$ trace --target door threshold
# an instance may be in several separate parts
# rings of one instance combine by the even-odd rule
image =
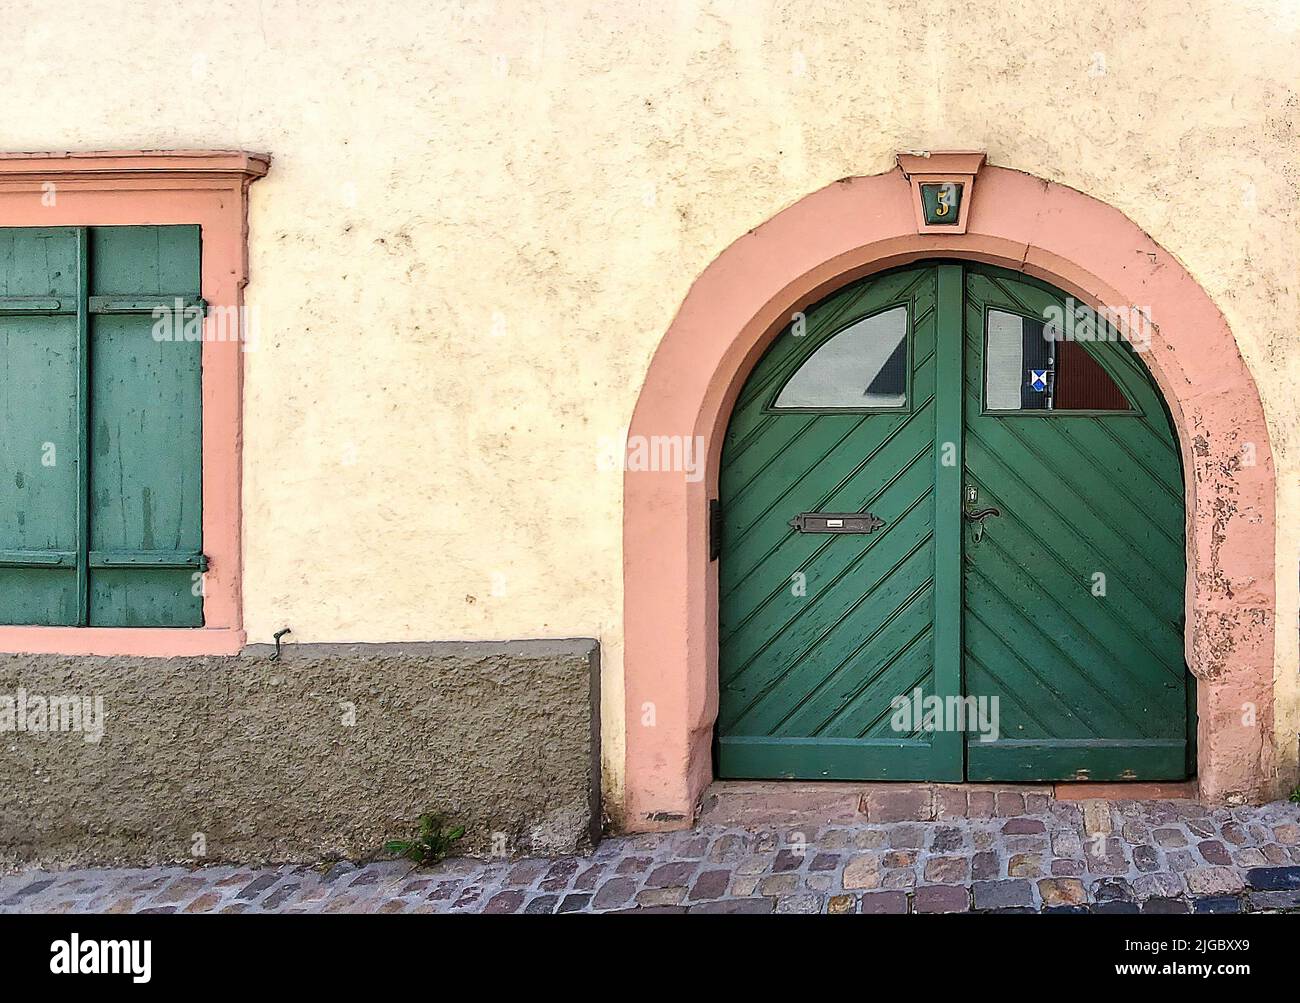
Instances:
[[[1159,782],[977,783],[716,780],[703,792],[695,820],[703,824],[751,826],[917,821],[941,821],[945,819],[1011,817],[1045,811],[1052,801],[1075,802],[1090,800],[1197,800],[1197,781]]]
[[[1184,781],[1152,782],[1130,781],[1092,782],[1061,782],[1053,785],[1055,799],[1061,801],[1075,801],[1099,799],[1108,800],[1197,800],[1199,796],[1199,786],[1196,779]]]

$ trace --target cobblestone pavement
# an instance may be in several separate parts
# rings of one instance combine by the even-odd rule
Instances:
[[[1130,913],[1300,911],[1300,805],[1283,802],[1244,808],[1211,807],[1187,800],[1057,802],[1048,788],[992,789],[940,786],[859,785],[846,796],[844,784],[770,797],[771,785],[732,785],[707,797],[698,826],[692,831],[608,838],[589,856],[503,860],[452,859],[427,869],[400,861],[258,868],[226,866],[19,872],[0,878],[0,912],[189,912],[557,913],[578,912],[939,913],[978,911]]]

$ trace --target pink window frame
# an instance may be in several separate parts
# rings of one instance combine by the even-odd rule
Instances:
[[[242,324],[243,291],[248,278],[247,213],[249,185],[267,172],[270,161],[267,155],[224,151],[165,151],[43,154],[0,154],[0,227],[199,224],[202,249],[201,276],[202,296],[211,306],[232,308]],[[0,652],[156,656],[237,653],[246,642],[242,622],[241,477],[243,334],[234,340],[227,326],[220,341],[210,326],[202,346],[202,402],[203,546],[210,563],[204,580],[203,628],[135,628],[0,626]]]

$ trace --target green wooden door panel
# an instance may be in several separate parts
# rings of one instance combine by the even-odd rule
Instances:
[[[720,703],[718,729],[718,768],[721,776],[914,779],[961,776],[960,745],[934,734],[894,732],[890,720],[892,698],[915,688],[936,692],[934,633],[936,592],[935,509],[938,284],[935,269],[907,269],[839,291],[806,312],[806,334],[785,330],[752,373],[739,396],[724,446],[720,492],[725,522],[720,570]],[[902,410],[840,413],[773,411],[769,406],[785,383],[823,344],[848,326],[901,304],[909,309],[908,400]],[[790,518],[809,511],[870,511],[885,520],[885,527],[869,535],[800,534],[789,525]]]
[[[1148,741],[1072,741],[1054,740],[1035,743],[1010,740],[985,744],[972,740],[968,746],[967,779],[972,782],[1006,781],[1013,782],[1036,782],[1077,778],[1081,768],[1091,780],[1135,780],[1180,779],[1186,776],[1185,744],[1184,740]]]
[[[970,780],[1177,779],[1187,774],[1189,686],[1183,655],[1184,513],[1181,463],[1170,420],[1141,360],[1121,342],[1080,343],[1096,380],[1110,380],[1111,411],[985,411],[985,324],[991,310],[1039,322],[1065,298],[1049,286],[996,268],[939,264],[902,269],[843,288],[806,312],[802,338],[788,327],[754,368],[740,394],[724,442],[719,490],[724,522],[720,569],[718,772],[723,777]],[[772,406],[785,383],[833,336],[900,304],[909,307],[906,406],[892,410],[779,410]],[[895,720],[894,700],[920,692],[996,702],[998,739]],[[788,524],[794,514],[871,511],[886,523],[870,535],[801,534]],[[997,507],[978,539],[962,517],[964,488],[978,489],[977,508]],[[1094,594],[1097,572],[1105,575],[1104,594]]]
[[[76,305],[78,291],[77,242],[74,230],[0,228],[0,623],[35,625],[73,625],[78,617],[77,561],[78,539],[78,335]],[[70,312],[29,314],[30,309],[65,309]]]
[[[809,641],[868,598],[872,590],[889,583],[889,570],[909,560],[917,550],[926,550],[926,562],[932,562],[932,480],[929,445],[916,457],[905,461],[901,472],[862,497],[864,507],[886,519],[890,532],[869,534],[859,546],[844,547],[838,537],[793,533],[773,547],[770,555],[752,571],[737,558],[735,574],[742,579],[726,594],[728,603],[741,614],[729,621],[720,636],[739,668],[760,654],[778,658],[803,654]],[[792,588],[794,574],[804,574],[806,596],[798,596]],[[820,619],[803,617],[809,602],[820,604]],[[738,539],[737,552],[743,551],[758,534]]]
[[[770,586],[774,575],[784,570],[786,580],[796,571],[807,572],[805,565],[814,558],[832,561],[818,570],[825,576],[837,561],[848,560],[847,548],[831,546],[834,541],[812,534],[777,535],[754,531],[765,527],[780,532],[793,514],[806,511],[848,511],[840,507],[861,498],[878,508],[892,504],[891,513],[898,514],[919,495],[908,493],[919,489],[929,491],[932,485],[931,462],[933,441],[915,432],[932,417],[929,405],[917,411],[909,426],[896,419],[878,422],[879,436],[869,427],[859,427],[823,457],[827,464],[838,464],[842,475],[834,484],[815,477],[815,468],[800,469],[788,490],[763,499],[761,507],[745,505],[740,498],[728,520],[728,538],[734,541],[726,593],[744,597]],[[875,424],[880,416],[871,416],[854,423],[858,426]],[[889,469],[889,479],[881,479],[880,469]],[[787,571],[790,561],[798,562]]]
[[[939,697],[959,697],[962,693],[961,628],[961,518],[962,454],[965,432],[961,399],[962,377],[962,336],[963,274],[960,265],[942,264],[935,269],[938,293],[937,334],[935,508],[936,563],[935,567],[936,615],[934,626],[936,669],[935,693]],[[932,732],[932,743],[943,750],[944,771],[931,779],[961,779],[964,741],[958,731],[943,729]]]
[[[92,552],[139,553],[176,561],[202,551],[201,411],[201,341],[154,337],[156,319],[149,313],[94,314],[91,321],[91,460],[90,519]],[[197,299],[200,292],[198,227],[108,227],[91,230],[91,294],[130,301],[161,297],[168,308],[173,297]],[[90,568],[90,624],[98,626],[201,626],[203,597],[194,589],[193,569],[150,566],[96,568]]]
[[[846,678],[872,679],[873,673],[862,673],[860,648],[886,629],[912,636],[930,628],[933,612],[932,494],[928,484],[919,500],[894,520],[889,532],[872,534],[877,540],[861,548],[833,548],[853,556],[836,553],[806,564],[807,596],[795,596],[790,575],[784,575],[777,599],[756,610],[729,641],[728,705],[720,721],[725,725],[748,725],[766,733],[782,733],[781,723],[801,722],[811,710],[815,715],[828,688],[832,713],[853,692],[854,684],[841,681]],[[809,663],[820,666],[825,675],[809,689]]]
[[[1187,746],[1186,671],[1183,654],[1184,520],[1181,467],[1172,428],[1155,386],[1126,342],[1077,342],[1121,390],[1136,412],[986,412],[983,399],[985,322],[990,309],[1040,319],[1051,305],[1065,310],[1065,296],[1040,283],[1001,270],[973,267],[967,269],[965,324],[965,481],[978,490],[977,508],[996,507],[1002,514],[986,521],[981,539],[968,527],[963,548],[963,648],[967,696],[998,698],[999,740],[989,742],[967,735],[968,780],[1180,779],[1185,775]]]

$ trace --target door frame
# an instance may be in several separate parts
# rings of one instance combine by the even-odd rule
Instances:
[[[1197,684],[1198,774],[1201,796],[1214,801],[1260,801],[1273,794],[1276,748],[1273,723],[1275,484],[1267,427],[1257,391],[1223,315],[1180,263],[1116,209],[1071,189],[1011,169],[983,167],[965,233],[917,233],[909,182],[901,170],[837,182],[792,205],[727,248],[695,282],[654,355],[629,427],[629,439],[672,436],[703,445],[708,461],[703,479],[668,470],[627,470],[624,479],[624,773],[619,826],[632,831],[690,826],[699,796],[712,778],[711,737],[717,710],[717,565],[709,559],[709,500],[716,497],[721,446],[733,404],[751,369],[792,315],[850,281],[924,259],[959,259],[1001,266],[1046,281],[1089,307],[1144,307],[1151,322],[1150,351],[1143,357],[1168,405],[1184,460],[1187,554],[1186,655]],[[1243,704],[1254,707],[1253,724],[1243,724]]]

